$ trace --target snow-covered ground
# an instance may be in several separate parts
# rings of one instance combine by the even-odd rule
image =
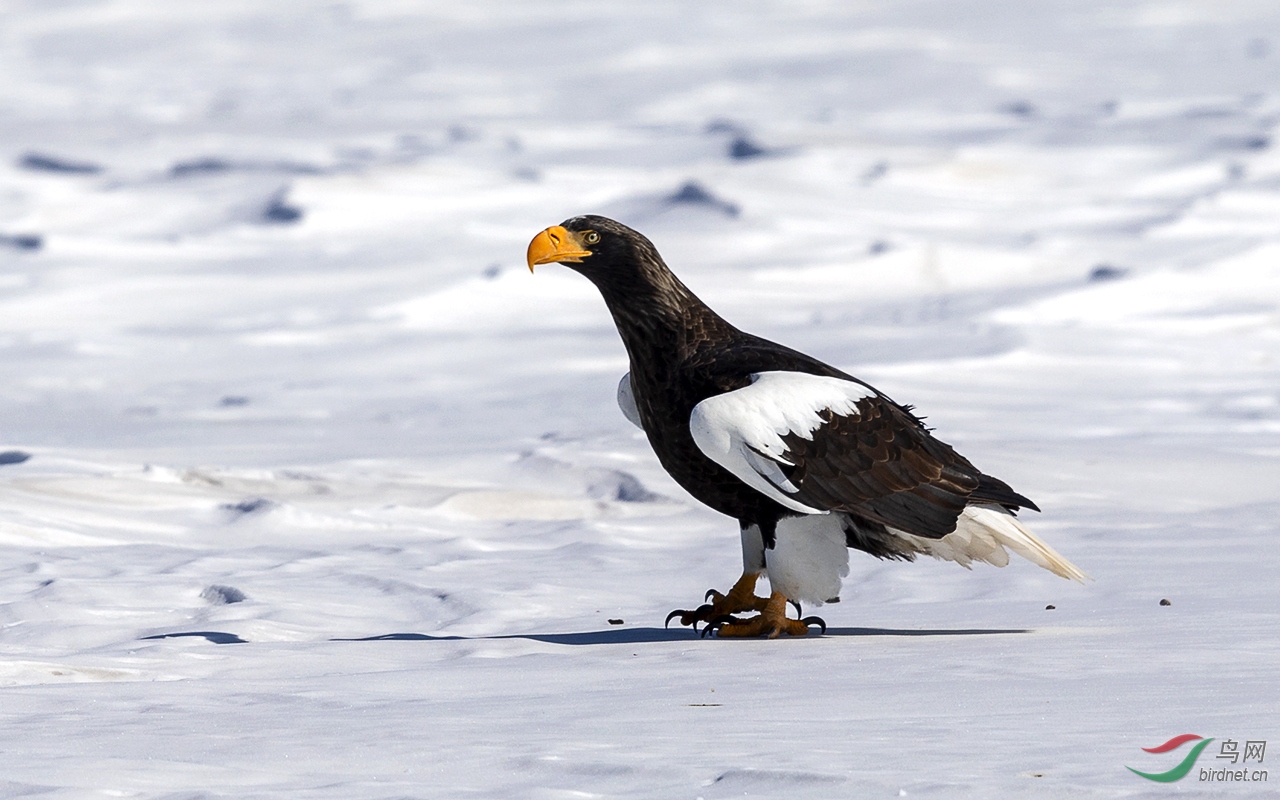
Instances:
[[[640,3],[543,2],[6,0],[0,4],[0,537],[0,796],[69,798],[786,797],[1255,796],[1280,784],[1149,783],[1124,768],[1163,772],[1181,756],[1142,753],[1179,733],[1280,743],[1280,554],[1280,64],[1280,13],[1272,0]],[[626,358],[595,290],[563,268],[523,269],[524,244],[541,228],[586,211],[615,216],[647,233],[690,286],[733,322],[846,368],[924,414],[947,442],[1042,505],[1031,526],[1097,580],[1081,588],[1025,563],[967,571],[948,563],[884,564],[856,553],[841,605],[824,606],[825,638],[724,642],[661,629],[665,614],[738,577],[735,523],[695,504],[664,473],[612,400]]]

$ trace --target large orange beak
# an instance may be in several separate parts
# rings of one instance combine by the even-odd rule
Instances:
[[[536,265],[558,262],[580,263],[583,259],[593,254],[583,246],[578,234],[558,225],[547,228],[534,237],[527,249],[527,262],[531,273]]]

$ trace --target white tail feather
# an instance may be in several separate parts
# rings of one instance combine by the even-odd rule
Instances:
[[[940,539],[931,539],[890,529],[895,536],[905,540],[917,550],[937,558],[956,562],[968,568],[973,561],[981,561],[1002,567],[1010,563],[1006,547],[1034,563],[1062,577],[1083,583],[1089,577],[1025,527],[1011,514],[999,507],[973,505],[966,507],[957,521],[956,530]]]

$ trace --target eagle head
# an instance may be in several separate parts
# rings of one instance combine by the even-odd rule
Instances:
[[[655,248],[642,234],[616,221],[598,215],[583,215],[570,218],[560,224],[547,228],[534,237],[527,249],[527,262],[531,273],[536,266],[554,262],[570,267],[598,284],[603,280],[626,280],[628,272],[633,271],[654,260],[660,261]]]

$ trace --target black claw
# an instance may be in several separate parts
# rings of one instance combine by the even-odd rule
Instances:
[[[719,595],[718,591],[713,588],[708,590],[704,595],[704,602],[709,600],[715,595]]]
[[[789,604],[795,608],[797,612],[797,619],[803,616],[802,608],[799,602],[794,600],[788,600]]]
[[[700,634],[704,638],[712,633],[718,633],[720,627],[726,624],[732,623],[736,624],[742,621],[731,615],[722,615],[709,621]]]
[[[664,628],[668,627],[671,620],[679,616],[681,625],[690,626],[697,630],[697,623],[709,619],[714,610],[713,606],[709,604],[705,604],[693,610],[679,609],[673,611],[668,615],[664,624]]]
[[[823,618],[812,616],[799,620],[807,626],[818,625],[821,629],[821,634],[826,634],[827,626]]]

